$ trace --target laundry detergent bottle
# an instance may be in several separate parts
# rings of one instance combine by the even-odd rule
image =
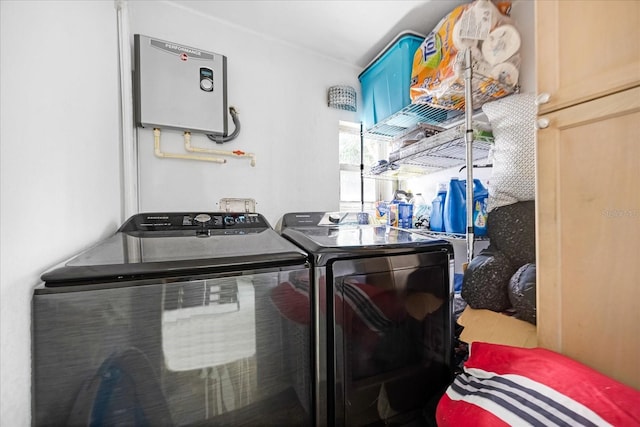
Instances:
[[[456,178],[452,178],[449,185],[444,207],[444,215],[445,232],[452,233],[462,234],[466,233],[467,220],[466,205],[466,180],[460,180]],[[474,230],[474,235],[483,236],[487,235],[487,208],[488,190],[479,179],[473,179],[473,196],[472,215]]]
[[[477,236],[487,236],[487,212],[488,190],[479,179],[474,179],[473,215],[473,220],[474,234]]]
[[[444,208],[447,191],[447,187],[446,183],[440,183],[439,186],[436,197],[432,201],[432,205],[430,221],[430,228],[432,231],[443,232],[445,231],[444,218]]]
[[[461,234],[465,233],[466,223],[466,188],[465,181],[464,181],[454,177],[450,180],[446,194],[443,214],[445,231],[448,233],[452,233]]]
[[[413,219],[415,228],[427,228],[430,220],[432,206],[426,202],[421,193],[417,193],[412,199],[411,202],[413,206]]]

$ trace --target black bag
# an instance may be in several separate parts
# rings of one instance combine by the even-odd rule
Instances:
[[[509,297],[514,309],[516,310],[516,317],[526,321],[535,325],[536,323],[536,264],[526,264],[519,268],[510,280],[509,289]]]
[[[510,279],[516,271],[509,259],[504,253],[493,249],[491,245],[490,247],[483,250],[475,257],[471,260],[464,274],[461,292],[462,297],[473,309],[487,309],[499,312],[511,308],[511,303],[508,294],[508,287]]]

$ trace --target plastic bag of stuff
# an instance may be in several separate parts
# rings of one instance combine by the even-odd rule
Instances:
[[[519,53],[521,42],[519,33],[508,14],[510,10],[511,2],[484,0],[478,0],[457,7],[444,17],[415,52],[412,70],[410,96],[412,103],[428,104],[441,108],[464,109],[464,74],[466,49],[470,50],[473,75],[473,101],[476,108],[485,102],[505,96],[515,91],[519,77],[520,57]]]

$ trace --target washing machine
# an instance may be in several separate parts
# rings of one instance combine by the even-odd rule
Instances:
[[[189,426],[202,425],[291,426],[312,425],[313,415],[311,373],[313,360],[309,351],[311,337],[307,329],[293,328],[285,314],[290,308],[278,292],[282,283],[309,283],[308,254],[276,233],[263,216],[256,213],[198,212],[162,212],[133,215],[111,236],[42,275],[42,283],[34,289],[32,329],[32,418],[34,426],[124,425],[129,426]]]
[[[297,307],[312,306],[311,319],[290,314],[291,322],[301,324],[307,322],[311,325],[315,351],[314,384],[318,407],[316,424],[333,426],[410,426],[433,425],[435,404],[452,378],[452,348],[454,325],[452,314],[454,254],[451,243],[393,227],[365,224],[367,216],[355,213],[295,212],[283,216],[279,230],[283,236],[309,254],[311,266],[311,292],[300,292],[300,288],[292,287],[286,290]],[[291,285],[281,284],[282,289]]]

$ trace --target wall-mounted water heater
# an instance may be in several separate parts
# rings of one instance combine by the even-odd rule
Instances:
[[[226,56],[182,45],[137,34],[134,36],[135,62],[135,105],[137,126],[176,129],[213,135],[227,135],[228,127],[227,112],[226,77]]]

